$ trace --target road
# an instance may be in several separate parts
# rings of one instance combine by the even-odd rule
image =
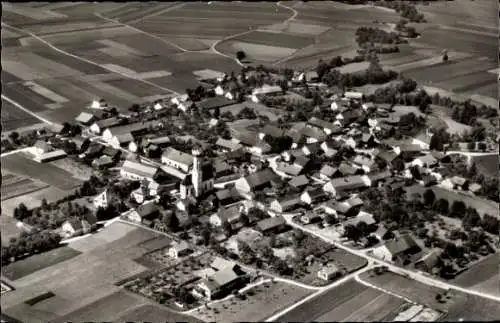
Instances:
[[[357,250],[346,246],[338,242],[326,237],[315,231],[298,224],[293,221],[291,216],[285,216],[284,217],[289,225],[302,230],[338,247],[358,256],[362,257],[374,263],[374,264],[386,266],[389,270],[425,284],[444,289],[453,289],[465,293],[490,299],[495,301],[500,302],[500,297],[493,295],[460,287],[446,282],[441,281],[425,275],[403,268],[394,265],[367,254],[365,250]]]

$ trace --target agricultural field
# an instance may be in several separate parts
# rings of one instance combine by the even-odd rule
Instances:
[[[471,162],[476,163],[478,170],[478,172],[485,175],[485,176],[494,177],[498,176],[498,164],[500,159],[498,154],[490,154],[492,155],[475,156],[471,157]]]
[[[37,271],[15,280],[11,283],[15,289],[2,297],[3,312],[18,319],[31,322],[36,317],[45,322],[56,320],[65,321],[69,320],[84,321],[95,319],[94,315],[116,315],[109,320],[116,320],[125,310],[152,303],[136,295],[127,296],[115,293],[121,289],[114,284],[120,280],[148,269],[132,260],[151,251],[158,244],[150,242],[155,238],[159,239],[163,237],[152,232],[117,221],[94,235],[69,243],[67,247],[72,249],[72,258],[60,263],[48,262],[52,265],[43,269],[39,266]],[[102,300],[107,305],[123,301],[128,304],[126,309],[109,313],[101,312],[113,307],[109,306],[99,307],[99,314],[93,303]],[[23,303],[34,296],[40,295],[49,291],[56,295],[32,306]],[[46,260],[40,263],[48,265]],[[74,256],[75,252],[80,254]],[[29,261],[31,257],[25,260]]]
[[[1,119],[2,131],[8,131],[16,129],[23,127],[30,126],[34,125],[40,122],[39,120],[8,102],[2,99],[1,102]]]
[[[15,197],[27,194],[36,191],[37,191],[50,186],[44,183],[30,179],[30,178],[7,173],[3,172],[2,176],[1,193],[1,200],[3,201]]]
[[[146,305],[139,306],[121,313],[121,315],[113,320],[116,322],[142,322],[140,321],[149,322],[176,322],[199,323],[204,322],[190,315],[187,315],[172,311],[162,306],[154,304],[150,304]]]
[[[295,308],[277,319],[280,321],[365,321],[384,321],[388,318],[393,318],[400,311],[402,306],[407,303],[403,300],[366,286],[359,283],[354,280],[350,280],[340,285],[327,291]]]
[[[12,281],[19,279],[40,270],[51,266],[72,258],[82,253],[81,252],[66,246],[42,253],[34,255],[22,260],[10,264],[2,268],[2,275]]]
[[[494,253],[471,267],[466,271],[457,276],[453,281],[453,283],[463,287],[474,289],[483,292],[495,295],[500,295],[500,290],[499,261],[499,253]]]
[[[68,190],[73,189],[80,185],[81,181],[77,179],[70,173],[49,163],[39,163],[32,160],[32,159],[22,152],[2,157],[2,168],[10,172],[22,175],[27,177],[36,179],[63,190]]]
[[[210,304],[209,308],[203,307],[196,309],[191,314],[206,322],[240,322],[248,320],[250,317],[252,321],[263,321],[278,311],[291,305],[312,293],[312,291],[282,282],[273,281],[275,282],[266,282],[257,286],[246,290],[242,293],[245,297],[234,297],[218,302]]]

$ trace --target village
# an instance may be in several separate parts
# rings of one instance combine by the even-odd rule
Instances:
[[[322,236],[357,250],[363,250],[379,259],[448,280],[499,248],[499,217],[496,203],[490,200],[493,194],[498,198],[498,188],[492,193],[470,155],[494,153],[495,142],[490,139],[462,144],[449,138],[446,132],[429,128],[423,111],[432,99],[409,80],[401,79],[398,88],[406,94],[415,94],[419,103],[378,102],[380,97],[353,90],[330,87],[321,82],[316,71],[300,72],[286,70],[282,74],[262,68],[244,68],[241,73],[228,75],[207,70],[203,85],[186,93],[132,106],[128,114],[120,113],[103,99],[94,101],[71,123],[39,133],[39,138],[28,152],[38,164],[66,158],[91,170],[92,175],[73,195],[60,203],[46,203],[33,211],[20,204],[13,213],[15,218],[42,229],[48,228],[68,239],[98,231],[105,222],[118,220],[143,226],[172,237],[172,244],[149,257],[165,268],[150,272],[126,283],[126,288],[164,304],[184,309],[226,296],[256,279],[257,273],[290,279],[313,286],[323,286],[366,265],[366,260],[322,240]],[[15,254],[2,248],[3,259],[15,260]],[[180,271],[186,274],[177,279],[163,278]]]

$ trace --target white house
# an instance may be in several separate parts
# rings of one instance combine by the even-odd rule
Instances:
[[[321,187],[317,187],[317,188],[310,189],[305,191],[301,194],[300,199],[303,203],[305,203],[309,205],[316,203],[320,201],[327,196]]]
[[[110,193],[106,190],[104,191],[93,198],[93,203],[96,209],[100,207],[105,208],[107,208],[111,202],[112,201],[112,197]]]
[[[156,111],[158,111],[164,108],[164,107],[161,103],[157,102],[158,103],[154,104],[153,109]]]
[[[136,162],[126,160],[122,166],[120,170],[120,176],[126,179],[139,181],[145,179],[149,181],[154,181],[154,178],[158,172],[158,168],[156,167],[146,165]]]
[[[363,97],[363,93],[359,92],[349,91],[347,91],[344,93],[344,97],[350,99],[361,100]]]
[[[174,97],[171,99],[171,103],[177,105],[178,105],[183,102],[186,102],[188,100],[189,96],[186,94],[182,94],[182,95]]]
[[[224,95],[224,91],[223,87],[219,84],[214,90],[215,94],[218,95]]]
[[[426,167],[433,167],[437,165],[438,163],[437,159],[429,153],[429,154],[419,157],[418,157],[411,162],[411,166]]]
[[[334,278],[340,275],[340,273],[341,273],[339,269],[336,265],[332,263],[329,263],[317,272],[319,273],[317,274],[318,278],[323,279],[321,280],[329,281]]]
[[[135,153],[136,151],[137,153],[138,148],[138,144],[133,140],[129,143],[128,148],[128,150]]]
[[[405,235],[386,242],[384,245],[377,247],[373,249],[373,255],[378,258],[382,260],[392,262],[396,260],[400,256],[404,254],[412,254],[421,250],[420,248],[413,238],[409,235]]]
[[[184,112],[188,112],[192,107],[193,106],[193,102],[189,100],[190,101],[180,102],[177,106],[177,108]]]

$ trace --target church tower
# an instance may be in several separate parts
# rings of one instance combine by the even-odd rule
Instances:
[[[203,177],[202,170],[202,153],[200,149],[196,148],[195,147],[192,151],[193,159],[193,167],[191,176],[193,177],[191,179],[193,187],[194,195],[197,199],[202,193],[202,175]]]

